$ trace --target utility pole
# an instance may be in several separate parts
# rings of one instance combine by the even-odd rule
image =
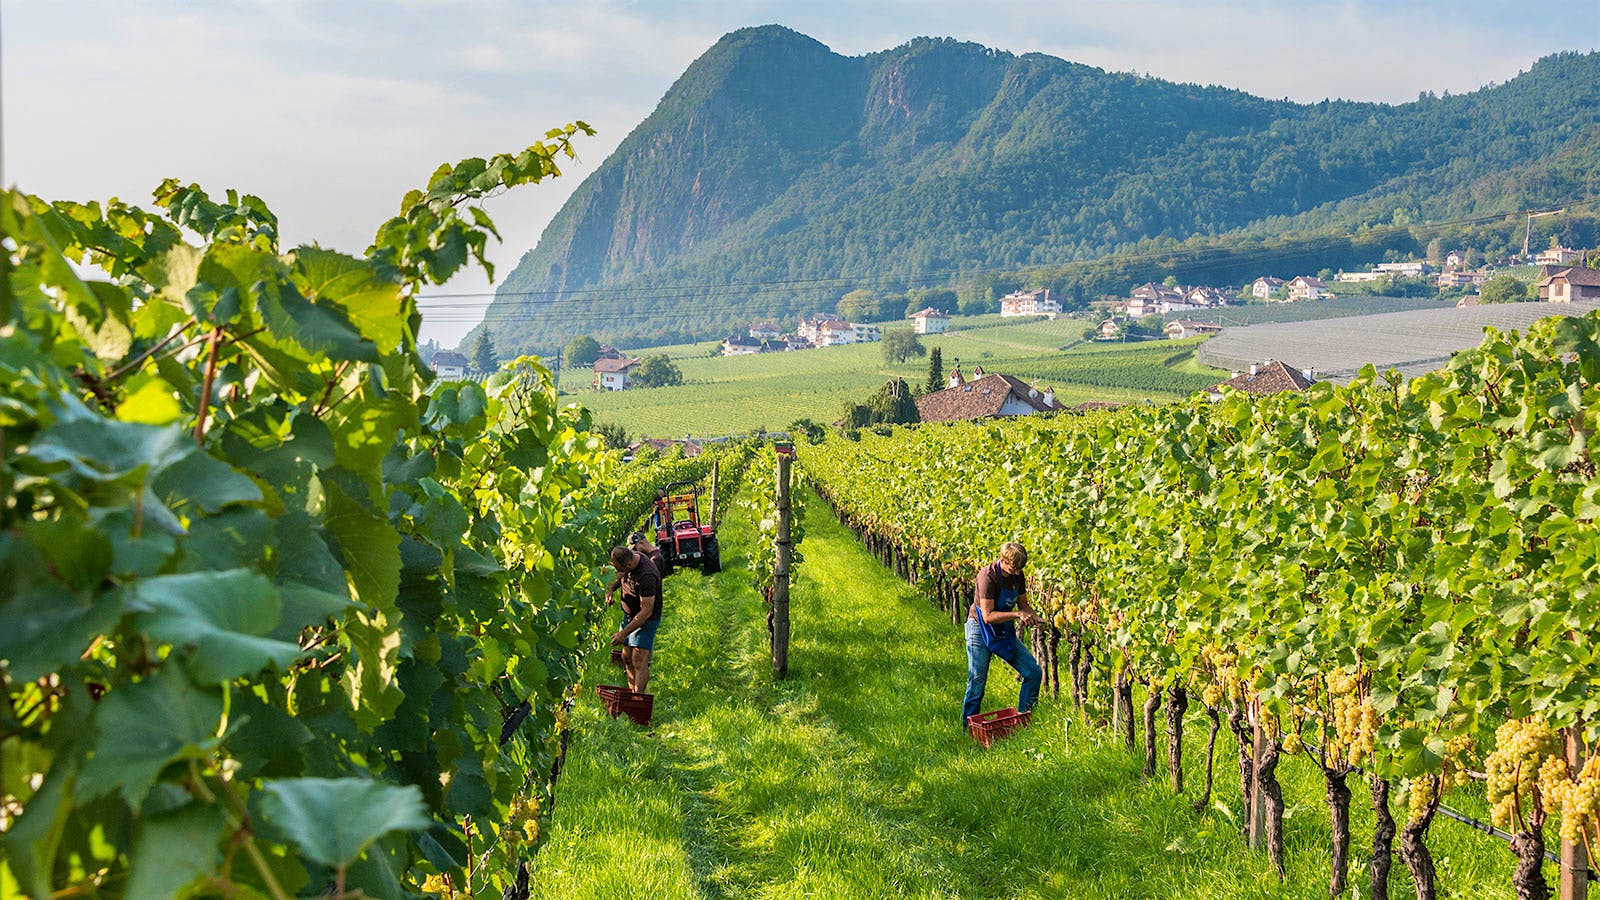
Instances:
[[[1525,226],[1525,236],[1522,256],[1525,261],[1529,259],[1531,231],[1531,223],[1533,219],[1565,213],[1565,208],[1543,211],[1528,211]]]
[[[774,573],[772,651],[774,675],[779,679],[786,677],[790,636],[789,583],[791,553],[790,536],[790,489],[791,451],[780,450],[777,454],[775,499],[777,507],[777,532],[775,540],[776,561]]]

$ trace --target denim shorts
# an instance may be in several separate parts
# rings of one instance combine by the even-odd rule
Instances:
[[[627,636],[624,644],[629,647],[644,649],[653,651],[656,635],[660,622],[659,618],[648,621],[637,630]]]

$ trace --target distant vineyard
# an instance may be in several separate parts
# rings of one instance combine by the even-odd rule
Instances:
[[[1078,348],[1053,356],[1023,360],[1011,365],[985,363],[985,368],[1052,384],[1075,384],[1124,389],[1174,396],[1186,395],[1213,385],[1224,378],[1226,374],[1202,374],[1180,371],[1172,367],[1175,355],[1187,356],[1192,347],[1192,342],[1153,341],[1141,344]]]

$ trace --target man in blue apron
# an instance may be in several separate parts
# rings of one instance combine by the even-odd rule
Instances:
[[[1021,679],[1017,708],[1019,712],[1030,711],[1036,703],[1042,679],[1042,670],[1016,633],[1017,625],[1040,625],[1045,622],[1030,606],[1026,597],[1025,568],[1028,554],[1020,543],[1010,542],[1003,546],[999,559],[981,569],[976,577],[975,596],[966,624],[965,633],[969,664],[968,683],[963,706],[962,729],[966,730],[969,718],[981,712],[991,656],[998,656],[1016,670]]]

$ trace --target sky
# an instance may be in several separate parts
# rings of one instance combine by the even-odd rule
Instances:
[[[1017,53],[1041,52],[1115,71],[1238,88],[1261,96],[1309,102],[1330,98],[1406,103],[1423,91],[1461,93],[1510,79],[1544,54],[1600,48],[1600,0],[1217,0],[1120,0],[1036,2],[845,0],[681,2],[638,0],[0,0],[0,146],[4,183],[50,199],[147,201],[163,177],[259,195],[278,214],[284,246],[314,242],[358,255],[407,190],[422,186],[439,163],[521,149],[551,128],[580,118],[597,129],[557,180],[518,189],[486,204],[506,241],[490,249],[499,277],[507,275],[569,195],[653,108],[681,72],[725,32],[750,25],[785,24],[849,56],[890,48],[917,36],[950,36]],[[475,323],[460,315],[426,318],[423,334],[451,346]],[[487,294],[493,285],[475,268],[434,293]]]

